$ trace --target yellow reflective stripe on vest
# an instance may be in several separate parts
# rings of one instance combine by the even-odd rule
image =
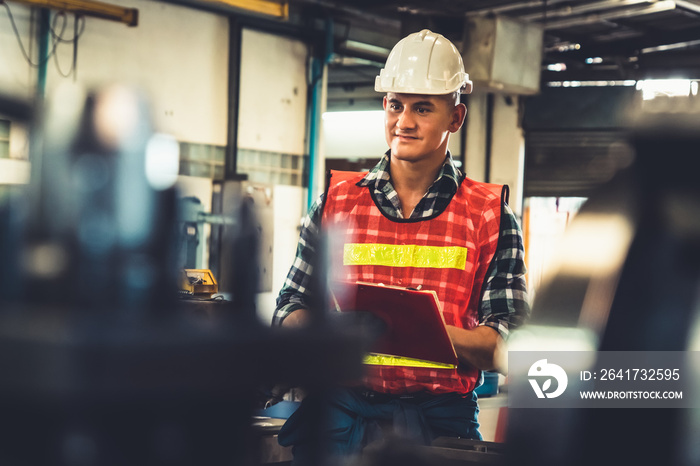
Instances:
[[[467,248],[456,246],[444,247],[430,246],[352,243],[344,244],[343,265],[374,265],[396,267],[445,268],[453,268],[461,270],[466,269]]]
[[[458,366],[452,364],[442,363],[404,357],[373,353],[369,353],[364,358],[363,363],[370,365],[396,366],[429,368],[448,369],[454,369]]]

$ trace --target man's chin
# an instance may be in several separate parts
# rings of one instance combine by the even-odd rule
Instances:
[[[421,158],[420,155],[406,151],[395,151],[397,152],[392,151],[392,158],[396,160],[399,160],[409,162],[418,160]]]
[[[398,158],[412,158],[417,156],[415,148],[414,149],[410,143],[396,143],[391,146],[392,155]]]

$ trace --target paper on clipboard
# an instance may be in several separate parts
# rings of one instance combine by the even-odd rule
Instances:
[[[447,332],[437,295],[434,291],[408,289],[400,287],[382,285],[365,282],[345,283],[339,286],[345,290],[338,295],[336,305],[342,312],[363,311],[372,313],[386,324],[387,330],[375,343],[371,351],[380,354],[433,362],[454,366],[458,364],[456,353]]]

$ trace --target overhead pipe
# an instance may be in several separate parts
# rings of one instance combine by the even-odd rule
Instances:
[[[663,12],[673,10],[677,7],[675,1],[663,0],[648,6],[619,11],[615,11],[597,14],[593,14],[580,18],[569,18],[557,21],[551,21],[544,25],[544,29],[548,30],[557,29],[561,29],[570,27],[597,23],[608,20],[614,20],[635,17]]]
[[[319,150],[320,118],[322,111],[320,107],[325,96],[325,87],[327,87],[327,81],[325,78],[328,64],[332,60],[334,45],[333,21],[331,17],[326,17],[326,37],[323,58],[313,57],[311,65],[311,83],[312,95],[309,128],[309,153],[308,176],[307,201],[307,208],[311,207],[316,197],[315,190],[317,175],[318,156]]]
[[[555,17],[570,17],[609,9],[633,6],[643,3],[648,5],[650,0],[607,0],[603,1],[574,6],[568,5],[556,8],[549,9],[535,13],[522,15],[517,15],[518,19],[525,21],[538,21],[547,18],[548,20]]]
[[[675,0],[675,2],[674,2],[678,8],[682,9],[687,10],[696,14],[700,14],[700,5],[698,5],[689,1],[683,0]]]
[[[490,14],[498,14],[521,9],[543,7],[546,5],[551,5],[558,2],[555,1],[537,0],[526,2],[517,2],[474,10],[467,12],[467,16],[476,16]],[[558,0],[560,3],[566,0]]]
[[[227,140],[224,171],[226,180],[237,180],[246,179],[247,177],[238,173],[237,165],[238,143],[239,107],[240,93],[240,81],[242,34],[242,27],[241,22],[236,14],[229,17],[229,49],[228,72],[228,115]]]
[[[492,182],[491,179],[492,151],[494,124],[494,117],[495,97],[493,93],[488,93],[486,97],[486,117],[485,140],[485,157],[484,180],[488,183]]]

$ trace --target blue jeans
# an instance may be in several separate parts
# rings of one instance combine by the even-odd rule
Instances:
[[[477,397],[473,392],[466,395],[453,393],[440,395],[420,394],[407,397],[375,393],[363,389],[339,388],[329,393],[313,398],[307,397],[296,412],[291,416],[279,432],[278,440],[281,446],[293,446],[294,465],[304,465],[309,463],[309,458],[320,451],[326,457],[345,457],[359,453],[365,445],[384,438],[385,433],[382,427],[390,426],[394,434],[412,442],[428,445],[437,437],[446,436],[482,440],[477,420],[478,412]]]

